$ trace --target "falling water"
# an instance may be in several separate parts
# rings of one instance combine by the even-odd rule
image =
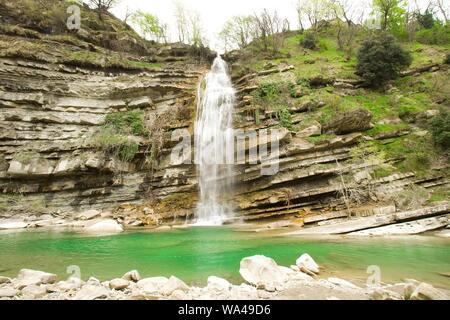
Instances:
[[[229,76],[226,62],[218,55],[214,61],[211,70],[206,76],[203,82],[199,85],[198,92],[197,119],[195,129],[196,164],[198,165],[200,196],[195,223],[201,225],[216,225],[221,224],[232,215],[231,205],[223,198],[230,194],[233,173],[234,137],[232,124],[235,93]]]

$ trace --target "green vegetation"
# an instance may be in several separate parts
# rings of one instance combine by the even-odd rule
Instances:
[[[133,111],[119,112],[108,114],[104,124],[93,138],[92,141],[93,145],[111,155],[116,157],[125,162],[129,162],[134,159],[139,150],[139,137],[148,137],[148,132],[144,123],[144,115],[142,111],[138,110]]]
[[[435,143],[443,149],[446,150],[450,149],[450,112],[447,110],[442,110],[439,115],[434,117],[430,122],[430,130],[433,136]]]
[[[307,32],[300,42],[300,45],[307,49],[313,50],[317,48],[317,40],[313,32]]]
[[[379,87],[389,80],[395,79],[399,74],[399,72],[410,66],[412,62],[412,58],[410,53],[401,48],[396,42],[393,36],[385,34],[381,34],[381,35],[371,38],[365,41],[358,53],[358,63],[356,67],[356,74],[362,77],[367,85],[374,87]]]

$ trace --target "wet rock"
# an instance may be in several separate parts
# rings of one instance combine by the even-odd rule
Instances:
[[[73,298],[73,300],[88,300],[103,299],[108,297],[109,295],[109,290],[102,286],[100,286],[89,284],[87,284],[81,288],[76,294]]]
[[[305,253],[304,253],[296,260],[296,264],[302,272],[304,272],[311,275],[314,275],[319,273],[319,266],[309,254]]]
[[[19,291],[11,287],[0,287],[0,298],[11,298],[15,296],[19,293]]]
[[[190,289],[189,288],[183,281],[178,278],[174,276],[171,276],[167,282],[161,287],[161,293],[167,296],[171,295],[175,290],[187,291]]]
[[[121,278],[117,278],[112,280],[109,282],[109,287],[112,289],[117,290],[121,290],[125,289],[129,287],[130,283],[129,281]]]
[[[141,277],[138,271],[136,270],[131,270],[123,275],[122,278],[123,279],[130,281],[137,282],[141,280]]]
[[[108,219],[96,223],[86,228],[86,231],[90,233],[118,233],[123,231],[123,229],[121,225],[114,220],[112,219]]]
[[[277,264],[273,259],[260,255],[254,255],[256,256],[247,257],[241,260],[239,273],[247,282],[253,285],[258,288],[265,289],[269,291],[273,291],[282,286],[287,279],[286,273],[282,271]]]
[[[414,291],[411,295],[410,298],[412,300],[447,300],[449,299],[448,295],[432,286],[432,285],[425,283],[421,283],[416,287]]]

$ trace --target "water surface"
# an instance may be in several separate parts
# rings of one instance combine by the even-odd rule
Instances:
[[[192,284],[205,284],[208,275],[224,277],[237,284],[243,282],[238,273],[240,260],[244,257],[257,254],[261,254],[274,258],[278,264],[288,266],[294,264],[297,257],[306,252],[310,254],[323,268],[322,276],[339,276],[359,282],[364,283],[369,275],[365,273],[368,266],[377,265],[381,270],[382,281],[387,282],[399,281],[405,278],[411,278],[432,283],[437,286],[450,288],[450,240],[423,236],[412,236],[400,238],[353,238],[337,237],[315,238],[293,237],[273,237],[261,234],[244,232],[224,227],[198,227],[164,232],[152,232],[148,231],[128,232],[111,236],[91,236],[73,232],[30,231],[15,233],[0,232],[0,275],[15,276],[21,268],[31,268],[55,273],[65,279],[68,275],[66,271],[68,266],[75,265],[80,266],[82,279],[94,276],[103,280],[119,277],[129,270],[137,269],[143,277],[174,275]]]

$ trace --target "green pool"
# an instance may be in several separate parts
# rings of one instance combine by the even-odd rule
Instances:
[[[391,282],[407,278],[412,278],[432,283],[437,286],[450,288],[450,240],[423,236],[413,236],[401,238],[353,238],[337,237],[315,238],[270,236],[239,231],[231,228],[221,227],[219,228],[193,228],[162,232],[126,232],[118,235],[97,237],[73,232],[47,232],[39,231],[14,233],[0,233],[0,275],[15,276],[20,268],[31,268],[56,273],[62,278],[67,278],[67,267],[73,265],[80,266],[82,279],[92,276],[105,280],[120,276],[131,269],[137,269],[143,277],[175,275],[191,284],[203,285],[210,274],[226,278],[235,283],[242,283],[238,272],[240,260],[244,257],[257,254],[261,254],[274,258],[279,264],[288,266],[295,263],[296,257],[307,251],[323,268],[322,276],[340,276],[364,284],[368,276],[366,272],[368,266],[375,265],[380,267],[382,281]]]

